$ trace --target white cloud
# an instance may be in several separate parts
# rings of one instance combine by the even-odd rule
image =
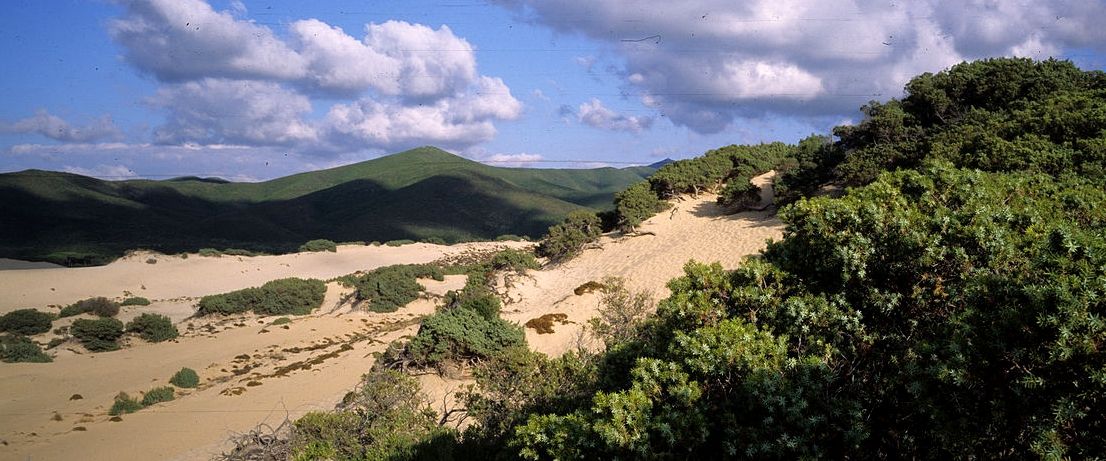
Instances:
[[[113,39],[124,47],[126,60],[141,70],[151,73],[160,80],[172,82],[210,77],[241,78],[292,79],[305,77],[307,62],[268,28],[245,20],[236,19],[229,11],[216,12],[202,0],[126,0],[124,17],[109,22],[109,31]]]
[[[70,173],[110,180],[117,180],[138,178],[138,174],[125,165],[108,165],[100,164],[90,168],[71,166],[62,167],[62,171]]]
[[[650,128],[654,118],[645,116],[629,116],[617,113],[606,107],[597,99],[593,98],[588,102],[579,106],[578,113],[579,121],[593,127],[611,131],[621,131],[639,133]]]
[[[914,2],[874,2],[866,0],[756,0],[736,2],[730,0],[654,3],[647,8],[633,8],[618,0],[567,0],[553,3],[536,0],[496,0],[517,13],[525,21],[543,24],[560,33],[585,35],[622,58],[623,92],[637,94],[646,106],[655,108],[676,123],[701,133],[717,133],[739,119],[774,114],[790,116],[837,116],[853,112],[867,100],[900,97],[906,80],[923,72],[935,72],[966,59],[1014,55],[1044,58],[1078,48],[1106,49],[1106,10],[1098,0],[1019,2],[984,0],[922,0]]]
[[[537,154],[529,154],[525,153],[511,154],[501,154],[503,153],[482,157],[479,161],[499,167],[522,167],[531,166],[538,162],[544,160],[544,156]]]
[[[49,138],[65,142],[84,142],[104,140],[116,140],[121,138],[122,134],[109,116],[105,115],[82,127],[75,127],[64,120],[43,110],[39,110],[32,116],[10,123],[0,121],[0,133],[36,133]]]
[[[160,143],[173,144],[195,143],[220,144],[288,145],[313,141],[317,138],[316,129],[301,118],[313,109],[308,98],[269,82],[217,79],[209,79],[164,86],[148,101],[155,106],[165,108],[169,115],[166,123],[155,130],[155,140]]]

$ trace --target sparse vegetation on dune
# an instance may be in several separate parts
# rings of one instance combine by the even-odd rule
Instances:
[[[52,362],[52,358],[43,352],[42,348],[35,342],[25,336],[5,334],[0,336],[0,361],[11,363],[45,363]]]
[[[170,378],[169,382],[173,385],[182,388],[194,388],[198,386],[199,382],[199,377],[195,370],[186,367],[181,369]]]
[[[44,333],[50,331],[52,323],[55,317],[49,313],[39,311],[35,309],[18,309],[0,316],[0,332],[6,332],[21,335],[34,335]]]
[[[74,320],[69,330],[70,334],[81,342],[89,351],[98,352],[112,351],[120,348],[117,340],[122,337],[125,331],[123,322],[113,318],[101,318],[92,320],[83,318]]]
[[[319,252],[323,251],[332,252],[337,252],[337,244],[331,240],[323,239],[315,239],[317,240],[312,240],[305,243],[299,247],[299,252]]]
[[[126,328],[127,332],[137,334],[143,339],[149,342],[160,342],[175,339],[179,334],[177,329],[168,317],[158,314],[144,313],[127,323]]]
[[[119,304],[122,306],[146,306],[151,304],[150,300],[144,297],[127,297]]]
[[[113,317],[117,315],[120,308],[119,304],[105,297],[96,297],[79,301],[66,307],[62,308],[59,314],[60,317],[68,317],[86,313],[90,313],[102,317]]]

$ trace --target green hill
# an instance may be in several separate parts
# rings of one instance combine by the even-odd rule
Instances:
[[[169,252],[194,250],[205,247],[245,249],[274,252],[287,251],[310,239],[323,238],[337,241],[442,238],[448,241],[492,238],[504,234],[537,236],[572,210],[609,208],[614,193],[652,173],[652,168],[548,169],[498,168],[471,161],[432,147],[424,147],[368,161],[325,170],[303,173],[258,183],[237,183],[208,178],[187,177],[161,181],[146,180],[106,181],[72,174],[35,170],[0,175],[0,256],[71,264],[100,264],[136,247]]]

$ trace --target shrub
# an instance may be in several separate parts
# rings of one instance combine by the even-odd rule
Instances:
[[[0,332],[8,332],[21,335],[33,335],[43,333],[50,331],[51,326],[54,316],[48,313],[39,311],[34,309],[19,309],[0,316]]]
[[[38,344],[24,336],[4,335],[0,337],[0,361],[11,363],[16,363],[20,362],[29,363],[45,363],[52,362],[52,358],[44,353]]]
[[[104,297],[96,297],[79,301],[62,309],[59,314],[60,317],[66,317],[73,316],[85,313],[92,313],[101,317],[113,317],[119,313],[119,304]]]
[[[123,300],[120,305],[123,306],[146,306],[151,304],[150,300],[144,297],[130,297]]]
[[[495,241],[526,241],[529,240],[525,237],[512,234],[505,234],[496,236]]]
[[[633,185],[621,192],[615,194],[614,200],[615,210],[617,214],[617,226],[625,231],[632,231],[645,220],[668,208],[668,203],[659,199],[648,183],[644,181]]]
[[[270,326],[277,326],[284,325],[292,323],[291,319],[287,317],[280,317],[271,322]]]
[[[116,350],[120,348],[116,341],[124,334],[124,326],[122,322],[113,318],[102,318],[94,320],[84,319],[78,319],[73,322],[70,329],[71,334],[76,338],[89,350],[95,352]]]
[[[430,244],[441,245],[449,245],[442,237],[432,236],[422,239],[422,242]]]
[[[124,392],[120,392],[115,398],[112,406],[109,411],[109,415],[116,416],[133,413],[143,408],[143,405],[138,401]]]
[[[739,211],[757,205],[760,201],[760,195],[761,191],[760,187],[753,184],[745,177],[737,177],[731,179],[723,188],[717,199],[717,203],[723,206],[733,208]]]
[[[321,239],[317,239],[306,242],[299,247],[299,252],[323,252],[321,251],[333,252],[337,252],[337,244],[331,240]]]
[[[484,359],[494,356],[511,347],[525,347],[525,337],[521,328],[498,317],[487,318],[475,309],[465,308],[450,308],[424,318],[417,334],[410,341],[406,350],[408,358],[420,366],[438,365],[447,362],[463,362]]]
[[[224,314],[233,314],[251,311],[261,315],[306,315],[321,305],[325,297],[326,287],[323,281],[312,279],[287,278],[271,281],[259,287],[253,287],[222,294],[205,296],[200,300],[197,315]]]
[[[243,249],[229,248],[222,251],[221,253],[225,255],[234,256],[240,256],[251,257],[260,256],[264,254],[264,253]]]
[[[203,248],[198,251],[198,255],[205,257],[221,257],[223,253],[217,249],[211,248]]]
[[[585,211],[577,211],[569,214],[562,223],[552,226],[538,247],[538,254],[548,258],[553,262],[561,262],[573,257],[583,250],[586,244],[596,241],[601,234],[601,223],[599,217],[593,213]]]
[[[174,374],[169,381],[172,385],[182,388],[194,388],[198,386],[199,382],[199,376],[193,369],[185,367]]]
[[[149,342],[159,342],[174,339],[180,334],[169,318],[163,315],[148,313],[144,313],[134,319],[126,325],[126,331],[132,333],[137,333],[140,337]]]
[[[537,269],[541,267],[532,253],[528,251],[512,249],[505,249],[494,254],[490,261],[490,269],[498,271],[507,271],[522,272],[528,269]]]
[[[174,388],[167,386],[152,389],[146,392],[143,397],[141,404],[144,407],[150,406],[155,404],[174,400]]]
[[[384,245],[394,247],[398,247],[404,245],[415,243],[413,240],[407,239],[399,239],[395,240],[391,240],[383,243]]]
[[[363,301],[369,301],[367,309],[373,312],[393,312],[417,298],[423,288],[418,283],[416,278],[432,278],[436,280],[444,280],[444,274],[440,267],[433,265],[426,264],[422,265],[395,265],[378,268],[358,277],[347,277],[342,279],[357,288],[356,295],[357,299]]]

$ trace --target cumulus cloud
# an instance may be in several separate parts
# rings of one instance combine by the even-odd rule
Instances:
[[[569,0],[558,2],[531,0],[497,0],[527,21],[543,24],[561,33],[581,34],[599,42],[622,59],[621,76],[625,92],[636,95],[676,123],[702,133],[719,132],[738,119],[773,114],[807,116],[829,116],[853,112],[866,101],[900,96],[905,81],[918,73],[938,71],[963,60],[989,56],[1012,55],[1043,58],[1074,48],[1089,47],[1101,50],[1106,44],[1106,29],[1098,26],[1106,19],[1106,11],[1097,0],[1018,2],[931,0],[912,2],[873,2],[865,0],[756,0],[744,2],[713,0],[651,4],[648,8],[629,7],[619,0]]]
[[[597,99],[594,98],[580,106],[577,113],[579,121],[593,127],[611,131],[621,131],[639,133],[650,128],[653,121],[653,117],[641,116],[627,116],[616,112],[606,107]]]
[[[486,156],[478,160],[482,162],[490,164],[494,166],[503,167],[522,167],[534,165],[535,163],[540,162],[545,159],[542,155],[536,154],[521,153],[515,154],[504,154],[503,153]]]
[[[315,128],[301,118],[313,109],[308,98],[269,82],[207,78],[202,80],[170,85],[161,88],[149,101],[152,105],[166,109],[168,113],[167,122],[155,130],[155,140],[160,143],[171,144],[193,143],[216,144],[292,145],[317,139]]]
[[[388,149],[404,148],[427,143],[451,147],[461,148],[489,140],[497,133],[493,120],[508,120],[517,118],[521,112],[521,105],[512,95],[504,83],[498,78],[482,77],[477,85],[469,92],[457,97],[440,99],[432,103],[413,105],[391,104],[367,98],[348,104],[336,104],[330,110],[324,122],[332,141],[341,145],[364,145]]]
[[[87,142],[105,140],[115,140],[121,138],[121,133],[109,116],[105,115],[82,127],[75,127],[64,120],[43,110],[39,110],[32,116],[10,123],[0,121],[0,133],[36,133],[58,141],[69,142]]]
[[[238,19],[229,11],[215,12],[209,4],[201,0],[129,0],[124,2],[126,11],[123,17],[109,22],[109,33],[116,42],[123,46],[125,59],[139,69],[152,74],[162,81],[174,82],[208,77],[292,79],[305,77],[306,73],[306,61],[268,28],[249,21]]]

